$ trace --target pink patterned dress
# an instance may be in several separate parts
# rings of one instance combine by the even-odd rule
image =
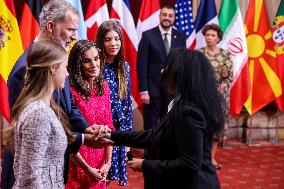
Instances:
[[[74,97],[75,104],[79,107],[82,114],[90,125],[96,124],[107,125],[113,130],[114,130],[111,111],[110,96],[110,90],[108,86],[107,82],[104,82],[104,94],[101,96],[96,96],[94,91],[91,92],[91,96],[89,101],[86,101],[75,89],[71,87],[71,91]],[[69,170],[68,181],[64,189],[106,189],[106,182],[95,182],[87,175],[83,169],[82,169],[71,160],[70,161],[70,165]],[[84,145],[80,148],[79,152],[83,159],[91,166],[100,169],[104,165],[105,161],[105,148],[97,149],[90,148]]]

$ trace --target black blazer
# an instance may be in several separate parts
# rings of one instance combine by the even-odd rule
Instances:
[[[137,70],[139,87],[139,91],[148,91],[150,96],[154,97],[158,97],[160,95],[161,75],[161,69],[165,68],[167,53],[164,45],[162,36],[158,26],[154,28],[146,31],[142,33],[142,37],[140,42],[138,46],[137,63]],[[184,34],[172,28],[171,41],[171,49],[178,48],[186,48],[186,39]]]
[[[211,157],[212,135],[206,131],[207,126],[206,119],[201,111],[196,107],[191,105],[189,106],[185,106],[178,111],[179,116],[177,120],[172,120],[173,109],[164,116],[156,130],[135,131],[127,132],[116,132],[112,133],[112,138],[115,142],[115,145],[124,145],[132,147],[141,148],[150,147],[149,159],[142,162],[142,171],[144,175],[145,183],[145,189],[171,189],[175,188],[188,189],[219,189],[220,186],[217,174],[211,162]]]

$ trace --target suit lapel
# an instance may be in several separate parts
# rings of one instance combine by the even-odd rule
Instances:
[[[158,132],[162,127],[163,129],[163,127],[167,122],[168,121],[170,116],[170,112],[168,112],[160,121],[158,127],[155,132],[155,133],[159,133]]]
[[[172,49],[176,48],[177,44],[176,46],[177,37],[178,37],[175,30],[173,28],[172,30],[171,41],[171,45],[170,49]]]

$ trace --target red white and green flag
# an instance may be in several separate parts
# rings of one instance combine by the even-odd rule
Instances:
[[[233,62],[233,74],[234,76],[230,91],[230,100],[231,114],[235,116],[239,114],[245,102],[249,95],[250,89],[248,70],[246,66],[247,61],[248,57],[248,53],[246,41],[246,37],[243,25],[244,25],[242,19],[240,10],[238,0],[223,0],[222,3],[219,16],[219,24],[221,28],[224,33],[223,39],[220,44],[220,48],[227,49]]]

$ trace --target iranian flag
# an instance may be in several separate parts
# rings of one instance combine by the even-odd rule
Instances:
[[[244,26],[241,15],[240,9],[238,4],[238,0],[223,0],[219,16],[219,24],[221,28],[224,33],[223,39],[219,45],[230,53],[231,58],[233,62],[233,73],[234,77],[233,81],[231,85],[230,94],[230,99],[231,115],[237,116],[241,111],[243,106],[249,95],[250,90],[249,70],[247,64],[248,54],[245,31],[243,26]]]

